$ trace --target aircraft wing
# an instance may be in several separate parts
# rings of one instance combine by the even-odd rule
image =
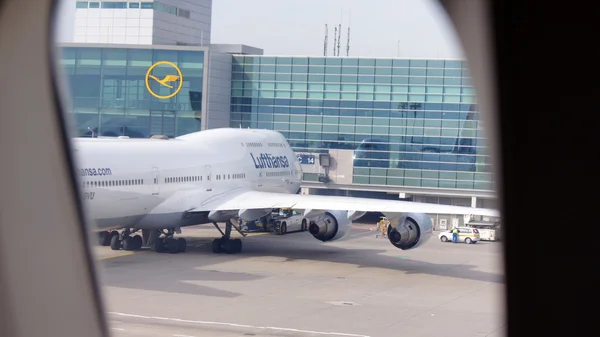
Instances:
[[[199,205],[194,205],[192,200],[193,212],[204,211],[225,211],[247,209],[286,208],[308,210],[338,210],[364,212],[398,213],[413,212],[417,213],[442,214],[476,215],[497,217],[501,216],[497,210],[477,208],[402,201],[334,196],[288,194],[247,190],[234,190],[203,202]]]

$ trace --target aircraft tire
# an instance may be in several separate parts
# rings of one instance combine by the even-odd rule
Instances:
[[[111,237],[109,232],[108,231],[104,231],[99,233],[99,244],[102,246],[109,246]]]
[[[160,238],[160,237],[156,239],[154,243],[154,248],[155,252],[161,253],[165,251],[165,249],[164,244],[165,246],[164,238]]]
[[[140,235],[136,235],[132,237],[133,246],[133,250],[138,250],[142,248],[143,242],[142,238]]]
[[[235,253],[240,253],[242,250],[242,240],[240,239],[234,239],[233,242],[234,240]]]
[[[225,243],[223,248],[227,254],[235,254],[240,252],[241,250],[241,240],[237,239],[230,239],[225,242]]]
[[[133,238],[128,236],[122,241],[123,249],[127,251],[131,251],[135,249],[135,243]]]
[[[110,246],[112,250],[120,250],[121,248],[121,242],[118,235],[113,235],[111,238],[110,242]]]
[[[168,240],[167,238],[167,249],[169,253],[174,254],[178,253],[179,251],[179,249],[177,240],[173,238],[169,238]]]
[[[221,253],[222,251],[221,243],[221,239],[214,239],[212,243],[212,249],[213,253]]]
[[[178,252],[185,252],[187,248],[187,243],[185,239],[186,238],[178,238],[177,241]]]

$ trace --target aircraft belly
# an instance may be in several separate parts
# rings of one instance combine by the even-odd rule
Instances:
[[[195,213],[179,212],[172,212],[170,213],[156,213],[148,214],[139,219],[134,226],[135,228],[146,229],[163,229],[177,227],[183,227],[209,223],[208,217],[206,212]]]
[[[104,217],[99,219],[91,220],[94,224],[94,228],[98,231],[113,229],[121,229],[127,227],[131,227],[135,224],[139,222],[139,220],[145,216],[145,214],[139,214],[135,215],[130,215],[122,217],[111,217],[113,218]]]
[[[103,193],[100,191],[95,193],[94,199],[84,200],[86,209],[90,219],[94,222],[93,228],[100,230],[118,228],[132,227],[145,217],[148,211],[152,209],[158,204],[160,204],[163,200],[154,196],[143,195],[138,193]]]

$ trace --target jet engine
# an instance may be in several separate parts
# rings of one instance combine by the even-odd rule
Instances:
[[[431,220],[427,214],[421,213],[406,213],[398,218],[396,225],[390,225],[388,228],[388,240],[396,247],[403,250],[407,250],[416,248],[428,240],[432,235],[433,226]]]
[[[349,231],[352,219],[358,215],[353,212],[349,213],[348,211],[335,211],[327,211],[311,220],[309,228],[309,232],[317,239],[324,242],[334,241],[343,238]]]

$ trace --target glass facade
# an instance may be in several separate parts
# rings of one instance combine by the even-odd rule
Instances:
[[[172,137],[201,130],[201,123],[205,52],[196,50],[147,49],[106,47],[100,48],[66,46],[62,48],[61,64],[70,87],[71,107],[74,117],[77,136],[126,136],[138,138],[160,134]],[[158,61],[172,62],[181,70],[183,82],[177,95],[168,99],[155,98],[146,87],[146,75],[150,67]],[[169,96],[179,85],[179,80],[160,85],[158,80],[177,73],[174,68],[164,64],[154,67],[152,74],[157,80],[148,80],[149,85],[153,92],[160,96]]]
[[[353,183],[418,187],[492,190],[489,161],[476,107],[474,94],[466,64],[458,60],[427,60],[308,57],[234,56],[232,64],[231,126],[272,129],[281,132],[297,152],[324,152],[328,149],[354,149]]]

